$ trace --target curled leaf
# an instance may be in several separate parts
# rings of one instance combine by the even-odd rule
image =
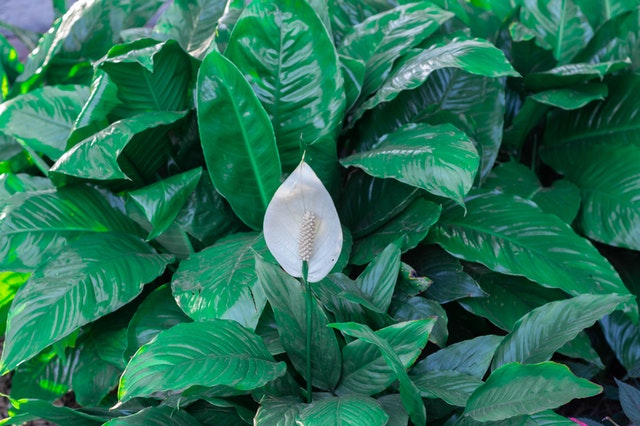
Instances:
[[[303,260],[308,261],[308,281],[317,283],[328,274],[336,263],[341,252],[343,237],[339,218],[331,197],[315,173],[307,163],[302,161],[277,190],[267,208],[264,219],[264,237],[269,250],[287,273],[295,277],[301,277]]]

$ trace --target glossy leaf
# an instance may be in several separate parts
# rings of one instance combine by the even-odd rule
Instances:
[[[576,337],[580,331],[592,325],[605,315],[610,313],[627,298],[616,295],[581,295],[568,299],[548,303],[531,311],[517,322],[510,334],[505,337],[496,351],[492,366],[494,370],[505,364],[512,362],[518,362],[524,364],[531,364],[549,360],[555,351]]]
[[[594,63],[574,63],[567,65],[558,66],[550,70],[528,74],[525,78],[525,85],[530,90],[537,91],[574,86],[587,81],[597,79],[602,80],[606,75],[611,74],[629,67],[632,62],[628,59],[625,60]]]
[[[226,2],[215,0],[181,0],[172,3],[159,19],[154,28],[154,32],[165,34],[179,42],[183,49],[198,59],[203,59],[213,41],[218,21],[223,14]]]
[[[412,422],[416,425],[426,425],[426,412],[417,388],[409,378],[401,361],[388,342],[376,335],[370,328],[365,325],[349,322],[351,323],[339,323],[329,324],[330,327],[335,328],[342,332],[343,334],[355,337],[367,343],[377,346],[386,362],[396,375],[400,384],[400,393],[403,405],[409,415]]]
[[[6,328],[6,322],[9,310],[16,293],[21,286],[25,284],[31,274],[26,273],[8,272],[0,272],[0,333],[4,335]]]
[[[380,87],[390,72],[395,60],[420,43],[436,31],[442,23],[453,17],[453,14],[437,7],[431,3],[423,2],[397,6],[389,11],[373,15],[361,23],[354,26],[340,43],[339,54],[364,61],[366,68],[361,95],[364,99]]]
[[[197,106],[200,137],[210,176],[216,188],[228,201],[238,216],[253,229],[260,229],[265,211],[270,200],[280,184],[280,161],[273,128],[267,114],[248,83],[234,64],[214,50],[205,58],[198,75],[198,91]],[[238,191],[239,186],[247,190]]]
[[[121,378],[118,395],[120,401],[125,402],[135,397],[152,395],[161,392],[180,393],[193,386],[224,386],[242,392],[253,390],[285,374],[286,368],[284,363],[275,362],[259,337],[234,321],[224,320],[214,320],[203,322],[183,323],[161,332],[154,340],[140,349],[131,360]]]
[[[85,413],[80,410],[75,410],[67,407],[55,405],[47,401],[36,399],[17,399],[9,398],[11,406],[10,411],[10,418],[1,420],[0,424],[9,424],[31,420],[42,419],[61,424],[72,426],[100,426],[112,416],[101,413],[94,415]]]
[[[339,217],[330,194],[311,167],[303,159],[299,165],[279,187],[269,203],[264,216],[263,230],[265,241],[270,251],[284,270],[293,277],[302,277],[303,261],[307,262],[308,282],[318,282],[331,272],[338,261],[343,247],[343,235]]]
[[[66,245],[57,255],[38,267],[26,285],[22,287],[16,295],[8,321],[6,338],[2,358],[2,371],[8,371],[34,356],[44,348],[66,336],[80,327],[126,304],[139,294],[143,286],[161,274],[168,263],[173,260],[170,256],[158,254],[149,246],[137,238],[126,234],[97,233],[88,235]],[[91,258],[86,257],[87,249],[95,254]],[[45,327],[40,326],[44,320],[51,326]]]
[[[576,0],[576,3],[584,13],[593,28],[598,28],[600,25],[637,7],[637,2],[633,1],[629,2],[621,0],[597,0],[593,1],[581,0]]]
[[[191,78],[191,63],[188,56],[175,41],[171,40],[150,46],[143,39],[139,49],[135,42],[129,45],[123,45],[123,53],[114,47],[106,59],[99,65],[100,69],[107,73],[110,79],[118,88],[118,98],[122,103],[111,112],[115,117],[120,118],[132,117],[141,113],[156,111],[184,111],[188,105],[188,88]]]
[[[268,263],[256,256],[256,270],[259,284],[264,290],[274,312],[280,338],[283,346],[297,371],[304,376],[306,359],[305,338],[307,332],[306,319],[306,303],[304,290],[299,282],[276,266]],[[311,368],[313,385],[325,390],[334,388],[340,377],[341,354],[337,339],[333,331],[325,326],[329,323],[325,313],[314,298],[311,310],[312,319]]]
[[[349,396],[327,398],[308,406],[300,412],[300,423],[311,426],[321,426],[331,424],[363,424],[381,426],[387,424],[389,417],[374,399],[359,395],[347,395]]]
[[[71,381],[71,385],[77,402],[85,406],[97,406],[106,395],[114,389],[117,385],[122,369],[102,359],[99,354],[96,342],[90,339],[86,339],[78,345],[79,353],[77,361],[74,365],[73,376]]]
[[[407,54],[396,64],[384,83],[376,93],[353,111],[352,122],[361,117],[365,111],[373,108],[377,105],[395,99],[402,91],[416,88],[423,84],[434,70],[450,67],[459,68],[470,73],[489,77],[512,76],[520,76],[509,63],[502,52],[489,42],[476,39],[459,38],[444,44],[436,44],[425,50],[416,50]]]
[[[0,269],[15,271],[31,271],[37,267],[46,252],[54,252],[67,241],[89,233],[120,232],[136,234],[138,231],[134,224],[121,213],[111,207],[105,199],[96,191],[88,187],[74,187],[74,188],[14,194],[2,207],[3,219],[0,224]]]
[[[52,181],[62,183],[71,178],[99,180],[145,180],[145,176],[139,173],[150,174],[155,172],[162,163],[168,149],[168,145],[162,138],[168,130],[169,126],[184,117],[185,113],[165,112],[151,112],[114,122],[103,130],[80,142],[64,154],[50,169]]]
[[[392,242],[400,240],[400,250],[405,252],[417,246],[426,236],[429,230],[438,220],[441,209],[439,205],[420,198],[415,200],[403,211],[370,234],[363,237],[354,242],[350,263],[357,264],[365,264],[375,257],[382,249]]]
[[[267,249],[262,236],[255,233],[238,233],[220,240],[213,245],[182,262],[172,279],[172,292],[178,304],[186,314],[196,321],[203,321],[217,319],[232,319],[250,329],[255,329],[266,302],[266,297],[262,288],[257,282],[254,257],[254,253],[266,254]]]
[[[418,189],[400,182],[394,179],[379,179],[360,171],[355,171],[348,176],[338,208],[341,219],[345,225],[349,227],[353,237],[357,239],[378,229],[395,216],[402,212],[418,195]]]
[[[251,2],[246,8],[235,26],[227,47],[224,53],[245,75],[270,117],[273,125],[283,170],[286,174],[290,172],[300,163],[302,150],[307,149],[307,161],[330,190],[336,183],[336,146],[335,139],[343,118],[345,106],[345,98],[337,53],[324,25],[311,6],[304,0],[290,0],[275,2],[262,0]]]
[[[79,351],[69,349],[64,352],[64,358],[56,355],[54,351],[45,351],[38,356],[20,365],[13,373],[11,377],[11,397],[17,399],[27,398],[38,399],[52,402],[59,398],[71,389],[71,380],[75,373],[75,365],[78,360]]]
[[[584,379],[574,376],[566,366],[550,362],[544,362],[539,364],[525,365],[514,363],[506,364],[492,373],[484,384],[479,387],[471,396],[465,408],[465,415],[469,416],[476,420],[483,421],[501,420],[524,414],[531,414],[560,406],[576,398],[583,398],[596,395],[602,391],[601,387]]]
[[[355,285],[365,298],[380,312],[386,312],[391,302],[400,269],[400,249],[399,242],[393,242],[386,247],[365,269],[357,278]]]
[[[374,345],[361,340],[355,340],[342,348],[343,362],[341,380],[335,391],[338,395],[355,394],[373,395],[383,391],[397,379],[394,370],[385,361],[378,348]],[[376,335],[385,340],[392,348],[406,368],[413,364],[426,344],[430,332],[436,320],[430,317],[429,319],[406,322],[401,322],[377,331]]]
[[[385,411],[389,416],[389,420],[386,426],[404,426],[408,424],[409,420],[409,416],[404,408],[399,393],[394,393],[392,394],[388,394],[377,398],[377,400]]]
[[[551,50],[555,58],[562,64],[568,63],[578,53],[580,49],[586,46],[593,33],[591,26],[579,7],[571,0],[553,0],[549,1],[535,0],[524,0],[520,13],[520,21],[536,34],[536,43],[543,48]]]
[[[105,423],[104,426],[161,426],[169,424],[176,426],[199,426],[202,424],[191,415],[183,410],[176,410],[167,406],[159,406],[157,407],[149,407],[129,416],[115,418]]]
[[[492,189],[533,201],[546,213],[554,214],[570,225],[578,213],[580,206],[580,191],[575,185],[566,180],[555,181],[551,187],[543,187],[534,173],[527,167],[516,162],[502,163],[493,170],[484,183],[483,188],[488,190]]]
[[[635,424],[640,423],[640,391],[636,388],[616,379],[615,380],[619,388],[619,396],[621,405],[626,416]]]
[[[429,340],[440,347],[444,347],[448,337],[448,332],[447,328],[448,318],[446,312],[439,303],[425,298],[421,296],[417,296],[402,300],[395,300],[390,307],[389,314],[396,320],[401,321],[418,320],[433,317],[438,318],[429,337]]]
[[[140,189],[128,193],[129,197],[142,209],[145,214],[146,219],[150,222],[153,227],[146,240],[151,240],[164,232],[173,222],[189,196],[193,191],[199,180],[202,170],[199,168],[181,174],[175,175],[156,183]]]
[[[163,285],[155,290],[147,296],[137,309],[130,321],[127,330],[127,348],[124,355],[124,359],[129,359],[137,350],[141,346],[150,342],[157,334],[178,324],[185,322],[190,322],[189,317],[181,310],[173,296],[169,285]]]
[[[640,332],[638,332],[638,326],[625,315],[620,312],[615,312],[603,318],[600,323],[605,339],[612,349],[618,360],[627,371],[630,377],[640,377]]]
[[[460,407],[465,407],[469,398],[478,387],[483,383],[481,379],[457,371],[445,370],[437,370],[435,371],[428,371],[416,376],[415,374],[410,376],[420,391],[422,396],[426,398],[438,398],[443,400],[448,404]]]
[[[294,426],[299,419],[299,414],[306,405],[302,403],[298,399],[291,397],[278,399],[271,398],[263,401],[254,418],[254,424],[257,426]]]
[[[451,203],[444,208],[440,221],[431,231],[428,238],[432,242],[436,242],[453,255],[474,262],[479,262],[498,272],[524,276],[546,287],[558,288],[572,295],[617,293],[627,296],[628,291],[613,268],[587,240],[576,235],[570,227],[556,216],[544,213],[532,203],[515,196],[486,192],[477,192],[465,200],[467,211]],[[637,318],[637,307],[627,303],[625,309]]]
[[[354,301],[350,301],[349,298],[354,299],[353,295],[355,294],[359,296],[355,290],[356,289],[355,282],[345,275],[341,273],[335,273],[329,275],[319,283],[312,285],[312,290],[324,307],[334,315],[336,319],[342,322],[358,322],[363,323],[367,322],[366,312],[361,302],[366,301],[365,297],[360,297]],[[345,297],[346,294],[350,294],[350,297]]]
[[[22,95],[0,104],[0,131],[5,135],[18,139],[36,152],[41,152],[56,161],[64,152],[67,140],[71,132],[75,120],[89,96],[89,92],[86,87],[77,85],[75,86],[47,86]]]
[[[370,150],[354,154],[342,159],[341,163],[345,166],[353,166],[363,169],[370,175],[381,178],[393,178],[413,186],[424,189],[434,194],[452,199],[461,203],[472,184],[479,165],[479,156],[475,147],[465,134],[449,124],[434,126],[423,124],[410,124],[380,138]]]
[[[480,379],[482,379],[486,373],[496,350],[503,338],[502,336],[490,335],[485,335],[453,344],[439,350],[429,355],[417,363],[410,371],[410,376],[414,376],[418,377],[427,372],[448,371],[454,371]]]
[[[435,125],[449,122],[465,132],[475,144],[480,156],[479,176],[483,179],[493,166],[501,144],[505,109],[504,83],[499,79],[475,75],[456,68],[444,68],[432,72],[426,82],[416,89],[404,91],[393,100],[379,105],[362,118],[358,128],[363,137],[359,144],[360,150],[373,143],[379,137],[396,129],[403,124],[411,122],[420,122]]]

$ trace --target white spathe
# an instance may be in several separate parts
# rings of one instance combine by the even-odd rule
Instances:
[[[273,255],[287,273],[295,277],[301,277],[303,257],[308,257],[308,281],[315,282],[322,280],[331,270],[336,263],[342,249],[343,239],[341,224],[331,196],[310,166],[303,160],[285,181],[279,187],[269,204],[265,213],[263,231],[267,246]]]

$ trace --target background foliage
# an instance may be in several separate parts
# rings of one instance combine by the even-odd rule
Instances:
[[[607,414],[621,424],[640,421],[640,338],[637,296],[640,292],[640,131],[639,74],[640,8],[636,0],[355,1],[175,0],[165,9],[161,0],[80,0],[67,11],[64,2],[54,2],[61,15],[22,64],[7,40],[0,36],[0,323],[4,337],[0,371],[13,377],[9,425],[39,418],[66,425],[287,425],[292,424],[571,425],[570,415],[594,426]],[[334,272],[313,286],[313,330],[306,329],[303,286],[280,268],[267,250],[261,231],[265,209],[278,186],[300,161],[302,151],[335,200],[343,226],[344,248]],[[313,332],[312,378],[305,377],[304,333]],[[72,408],[52,404],[71,390],[78,405]],[[592,413],[570,400],[595,396]],[[305,381],[313,380],[313,403],[304,403]]]

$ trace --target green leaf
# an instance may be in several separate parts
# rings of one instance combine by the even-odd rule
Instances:
[[[433,71],[425,83],[415,89],[401,92],[394,100],[379,105],[363,117],[358,126],[361,137],[359,144],[360,150],[373,143],[379,137],[396,129],[403,124],[411,122],[419,122],[435,125],[449,122],[465,132],[475,144],[480,156],[479,176],[483,179],[491,169],[498,153],[502,139],[505,109],[504,82],[500,79],[486,77],[472,74],[456,68],[444,68]]]
[[[155,290],[147,296],[137,309],[128,326],[127,333],[127,349],[123,357],[128,360],[137,350],[141,346],[150,342],[158,333],[175,325],[185,322],[190,322],[190,320],[180,308],[177,304],[173,296],[169,285],[163,285]]]
[[[370,150],[357,153],[342,159],[341,164],[345,166],[354,166],[362,169],[370,175],[381,178],[393,178],[413,186],[424,189],[436,195],[453,199],[460,203],[471,187],[479,165],[479,156],[475,147],[465,134],[450,124],[434,126],[423,124],[408,124],[389,134],[382,136]]]
[[[135,397],[154,395],[160,393],[180,393],[193,386],[223,386],[242,392],[254,390],[285,374],[286,368],[284,363],[274,361],[259,337],[234,321],[224,320],[208,321],[178,324],[167,330],[160,332],[153,341],[139,349],[127,366],[121,378],[118,394],[119,400],[123,403]]]
[[[62,396],[72,388],[71,383],[72,376],[75,374],[75,366],[79,357],[79,351],[71,349],[67,349],[64,355],[66,359],[60,357],[53,351],[46,351],[38,356],[22,364],[16,369],[11,377],[11,397],[15,399],[27,398],[38,399],[52,402]]]
[[[528,90],[539,91],[551,89],[559,89],[581,84],[587,81],[597,79],[601,80],[607,75],[624,69],[629,67],[632,62],[628,59],[623,60],[594,63],[575,63],[559,66],[549,70],[529,74],[525,76],[525,84]]]
[[[383,391],[391,385],[396,379],[396,375],[394,371],[385,361],[378,348],[374,345],[361,340],[355,340],[344,347],[342,351],[342,373],[340,382],[335,391],[338,395],[355,394],[373,395]],[[377,336],[388,343],[400,359],[405,369],[413,364],[426,344],[430,332],[436,321],[433,317],[428,319],[405,322],[401,322],[379,330],[375,332]]]
[[[8,272],[0,272],[0,334],[4,335],[6,330],[6,321],[11,304],[19,288],[26,283],[30,275],[29,273]]]
[[[445,346],[448,336],[448,332],[447,328],[448,318],[446,312],[439,303],[425,298],[421,296],[417,296],[402,300],[395,300],[392,304],[389,310],[389,314],[396,320],[405,321],[422,319],[436,316],[437,320],[429,337],[429,340],[441,347]]]
[[[151,240],[164,232],[173,222],[189,196],[194,190],[200,178],[202,170],[201,168],[197,168],[184,173],[178,174],[143,188],[128,193],[130,199],[139,206],[144,213],[146,218],[154,228],[147,237],[147,241]]]
[[[178,41],[184,50],[196,58],[202,60],[215,38],[218,21],[222,16],[227,2],[216,0],[179,0],[172,3],[159,19],[153,31],[165,35]]]
[[[544,213],[531,202],[512,195],[477,191],[466,200],[466,216],[463,209],[451,203],[445,206],[440,221],[430,232],[428,239],[439,244],[451,254],[469,261],[481,263],[495,271],[515,275],[522,275],[547,287],[558,288],[572,295],[616,293],[627,296],[628,291],[613,268],[587,240],[576,235],[570,227],[556,216]],[[637,307],[627,303],[625,309],[637,317]]]
[[[554,353],[564,345],[575,338],[582,330],[593,325],[599,319],[615,310],[618,305],[629,300],[629,297],[621,297],[615,294],[605,295],[591,295],[585,294],[568,299],[548,303],[531,311],[520,319],[515,325],[513,329],[504,339],[496,351],[492,366],[494,370],[507,363],[514,362],[525,364],[531,364],[549,360]]]
[[[423,84],[434,70],[450,67],[459,68],[470,73],[490,77],[513,76],[520,76],[509,63],[502,52],[492,44],[486,41],[478,39],[457,38],[447,43],[437,43],[425,50],[415,50],[408,53],[400,60],[396,64],[384,83],[376,93],[353,111],[351,120],[355,121],[361,117],[365,111],[373,108],[379,104],[395,99],[402,91],[416,88]]]
[[[576,398],[583,398],[596,395],[603,391],[601,387],[586,380],[574,376],[566,366],[550,362],[544,362],[539,364],[525,365],[514,363],[506,364],[492,373],[484,384],[475,391],[468,401],[464,414],[476,420],[483,421],[501,420],[524,414],[533,414],[548,409],[560,406]]]
[[[593,30],[579,7],[571,0],[524,0],[520,12],[520,21],[536,34],[536,42],[539,46],[552,51],[554,57],[562,64],[568,63],[586,45],[593,34]]]
[[[457,371],[445,370],[439,370],[435,371],[428,371],[418,375],[409,375],[420,391],[422,397],[429,398],[438,398],[443,400],[448,404],[459,407],[465,407],[469,398],[478,387],[483,383],[481,379]]]
[[[278,399],[267,399],[262,402],[258,410],[254,419],[255,426],[295,426],[299,418],[299,414],[306,405],[302,403],[298,399],[291,397]]]
[[[171,256],[158,254],[148,245],[136,237],[127,234],[103,233],[87,235],[67,244],[61,251],[38,267],[29,280],[17,293],[9,315],[1,368],[4,373],[34,356],[43,349],[68,335],[80,327],[103,316],[128,303],[140,293],[144,285],[160,275],[172,260]],[[43,322],[47,323],[48,327],[42,327]],[[86,253],[93,253],[89,258]]]
[[[113,109],[112,114],[117,118],[127,118],[142,113],[156,111],[183,111],[189,106],[189,94],[188,87],[190,83],[192,70],[189,57],[175,41],[171,40],[149,46],[146,40],[141,40],[140,49],[135,41],[129,45],[122,45],[111,50],[107,58],[99,65],[99,69],[107,73],[110,79],[118,88],[118,98],[122,103]]]
[[[597,28],[602,24],[637,7],[637,2],[633,1],[615,0],[576,0],[576,3],[584,13],[593,28]]]
[[[358,265],[367,263],[372,259],[385,247],[395,241],[400,241],[400,250],[405,252],[417,246],[426,236],[429,230],[437,221],[442,207],[434,203],[420,198],[413,201],[407,208],[370,234],[359,239],[354,242],[350,263]]]
[[[600,323],[604,336],[607,342],[612,349],[618,360],[627,371],[630,377],[640,377],[640,333],[636,324],[625,315],[620,312],[615,312],[603,318]]]
[[[78,143],[64,154],[50,169],[50,177],[58,185],[74,178],[97,180],[139,180],[144,181],[161,166],[169,148],[168,142],[163,138],[172,124],[184,117],[186,113],[166,112],[149,112],[133,117],[114,122],[103,130]]]
[[[273,310],[282,344],[295,368],[301,375],[305,375],[306,356],[305,343],[305,337],[307,332],[311,332],[312,336],[311,351],[312,385],[326,390],[335,388],[340,376],[341,354],[337,339],[333,330],[327,328],[328,321],[327,316],[314,297],[311,310],[312,320],[312,331],[307,331],[306,320],[306,307],[304,290],[299,282],[277,266],[268,263],[260,257],[256,257],[255,269],[259,284],[263,289]]]
[[[0,223],[0,270],[23,271],[32,271],[41,261],[43,255],[48,251],[53,253],[67,241],[89,233],[120,232],[136,234],[137,230],[134,224],[121,213],[110,206],[106,200],[95,190],[88,187],[79,186],[73,188],[23,193],[16,194],[4,203],[1,214],[4,218]]]
[[[106,426],[161,426],[169,424],[173,426],[199,426],[202,424],[191,415],[183,410],[177,410],[167,406],[159,406],[157,407],[148,407],[130,416],[114,418],[103,425]]]
[[[406,426],[409,422],[409,416],[402,404],[401,398],[398,393],[394,393],[381,396],[377,398],[378,402],[389,416],[389,420],[386,426]]]
[[[485,335],[453,344],[439,350],[429,355],[425,358],[417,363],[410,371],[410,377],[414,376],[418,377],[427,372],[450,371],[454,371],[480,379],[482,379],[488,370],[496,349],[502,340],[504,336],[489,335]]]
[[[210,176],[217,190],[227,199],[238,216],[253,229],[261,229],[265,210],[271,198],[280,185],[280,161],[273,128],[267,114],[248,83],[236,67],[219,53],[214,51],[207,55],[198,74],[198,91],[197,106],[200,137]],[[239,186],[247,190],[238,191]],[[228,143],[231,139],[236,143]]]
[[[382,426],[388,423],[389,417],[376,400],[365,396],[357,395],[348,395],[348,396],[328,398],[312,404],[308,406],[301,411],[299,416],[301,423],[310,426],[321,426],[331,424],[363,424],[375,426]]]
[[[355,282],[345,275],[341,273],[335,273],[329,275],[319,283],[312,283],[312,290],[320,300],[325,309],[333,313],[336,319],[341,322],[358,322],[363,323],[367,322],[366,312],[361,302],[366,300],[361,296],[355,303],[346,298],[344,293],[356,294],[355,290]]]
[[[56,161],[64,152],[67,140],[71,133],[73,125],[83,106],[89,97],[89,92],[85,86],[47,86],[16,97],[0,105],[0,132],[17,139],[37,152],[41,152]]]
[[[335,139],[341,126],[346,103],[338,56],[332,41],[324,25],[311,6],[305,0],[286,0],[275,2],[262,0],[251,2],[245,9],[233,30],[225,54],[243,73],[252,86],[272,121],[284,173],[289,173],[299,164],[302,150],[308,151],[305,159],[318,174],[323,183],[331,190],[337,182],[336,145]]]
[[[77,402],[82,405],[87,406],[97,406],[106,395],[114,389],[117,385],[122,369],[102,359],[99,354],[96,340],[89,338],[81,341],[78,345],[78,349],[79,355],[75,364],[71,381],[71,385]]]
[[[380,87],[391,71],[394,61],[435,32],[441,24],[453,17],[453,14],[438,7],[429,2],[421,2],[398,6],[385,12],[374,15],[359,24],[355,25],[340,43],[339,54],[364,61],[366,68],[361,94],[363,100]]]
[[[55,405],[47,401],[36,399],[17,399],[9,398],[12,408],[9,409],[10,418],[0,421],[0,424],[12,424],[26,420],[44,419],[53,422],[70,426],[100,426],[112,416],[108,415],[94,415],[85,413],[81,411]],[[9,420],[14,420],[14,422],[4,423]]]
[[[427,277],[434,281],[425,292],[425,295],[441,304],[468,297],[479,297],[480,298],[488,296],[473,278],[464,272],[459,260],[446,252],[436,245],[430,245],[426,246],[422,246],[408,254],[406,261],[416,269],[418,273]]]
[[[578,213],[580,206],[580,191],[575,185],[566,180],[556,180],[551,187],[543,187],[532,170],[521,164],[512,161],[500,165],[494,169],[485,181],[482,187],[488,190],[492,189],[533,201],[546,213],[554,214],[570,225]]]
[[[356,281],[356,288],[360,291],[364,298],[370,302],[380,312],[386,312],[391,302],[400,269],[400,246],[398,240],[388,245],[365,269],[358,277]]]
[[[640,391],[636,388],[616,379],[614,379],[619,388],[619,397],[622,408],[625,414],[631,421],[631,422],[636,424],[640,423]]]
[[[367,343],[377,346],[381,352],[384,359],[394,372],[398,379],[400,384],[400,393],[403,405],[406,410],[409,414],[411,421],[416,425],[426,425],[426,413],[425,408],[415,384],[410,380],[400,359],[388,342],[378,336],[366,325],[350,322],[348,323],[339,323],[329,324],[329,327],[337,329],[344,334],[360,339]]]
[[[202,321],[216,319],[233,319],[249,329],[255,329],[266,302],[266,297],[262,288],[257,282],[257,273],[255,267],[254,253],[266,254],[267,250],[262,234],[252,233],[238,233],[222,239],[206,249],[181,262],[172,280],[172,291],[178,304],[186,314],[196,321]]]

